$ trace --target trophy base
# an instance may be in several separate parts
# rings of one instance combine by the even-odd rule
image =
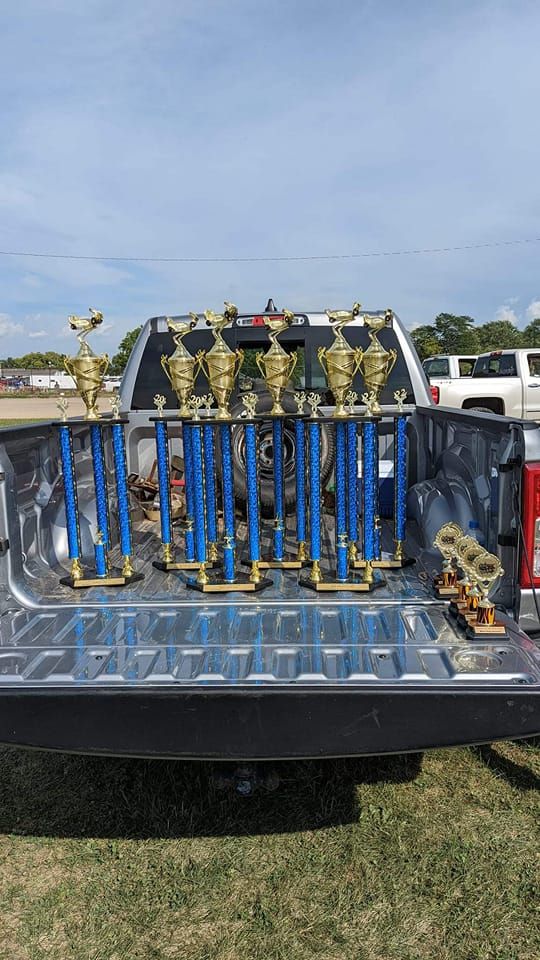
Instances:
[[[457,587],[443,586],[439,586],[435,583],[433,583],[433,588],[435,593],[438,597],[442,599],[455,598],[459,595],[459,590]]]
[[[153,567],[163,572],[198,570],[200,566],[200,563],[196,561],[161,561],[157,560],[152,562]],[[220,565],[216,562],[208,561],[206,565],[208,570]]]
[[[371,582],[367,582],[362,579],[353,577],[349,578],[345,581],[327,580],[314,581],[308,576],[303,576],[299,578],[299,585],[318,592],[335,592],[342,591],[364,593],[371,592],[376,589],[385,585],[386,581],[382,578],[375,579]]]
[[[415,564],[416,560],[413,558],[405,556],[397,559],[390,553],[384,553],[380,559],[372,561],[372,567],[380,569],[400,569]],[[352,561],[351,565],[353,569],[362,569],[365,567],[366,561],[362,559]]]
[[[495,623],[489,625],[485,624],[469,623],[466,632],[466,636],[471,640],[484,638],[493,636],[500,637],[508,637],[507,632],[504,625],[496,621]]]
[[[129,576],[123,576],[120,570],[113,569],[108,576],[102,577],[95,576],[91,577],[84,577],[77,579],[67,576],[60,579],[61,584],[75,589],[79,589],[95,587],[113,587],[126,586],[132,583],[144,579],[143,573],[134,573]]]
[[[311,564],[310,560],[300,560],[296,557],[289,555],[280,560],[276,559],[270,556],[265,557],[259,561],[259,569],[263,570],[276,569],[300,569]],[[243,565],[249,565],[250,563],[249,558],[245,558],[241,561]]]
[[[477,612],[475,611],[462,610],[462,611],[458,613],[457,620],[459,626],[465,629],[467,629],[471,626],[476,623],[477,616]]]
[[[272,585],[273,581],[267,578],[262,578],[255,582],[241,576],[237,576],[234,581],[214,580],[210,578],[204,583],[199,583],[195,577],[188,577],[184,578],[186,587],[202,593],[250,592],[258,592]]]
[[[454,599],[450,601],[449,610],[450,614],[456,618],[461,614],[463,614],[467,608],[467,600],[454,600]]]

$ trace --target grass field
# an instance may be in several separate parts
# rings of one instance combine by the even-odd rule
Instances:
[[[209,764],[83,758],[3,749],[0,785],[0,957],[4,960],[67,960],[196,958],[200,960],[294,960],[350,958],[354,960],[536,960],[540,953],[539,879],[540,743],[503,743],[484,748],[440,751],[420,756],[279,764],[282,782],[278,790],[245,799],[218,789]]]

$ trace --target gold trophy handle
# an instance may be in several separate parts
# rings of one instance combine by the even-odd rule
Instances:
[[[72,363],[72,358],[68,356],[64,356],[63,361],[65,370],[69,375],[75,379],[74,373],[74,369]]]
[[[265,379],[265,372],[264,368],[262,364],[263,362],[264,354],[262,351],[258,351],[255,356],[255,360],[260,373],[262,378]]]
[[[363,349],[360,347],[355,348],[354,367],[354,372],[353,377],[360,369],[360,365],[361,365],[364,353]]]
[[[110,360],[108,354],[102,354],[99,358],[102,364],[101,376],[104,377],[110,365]]]
[[[236,359],[236,363],[234,375],[235,380],[238,375],[242,366],[244,359],[244,351],[238,347],[235,351]]]
[[[298,352],[294,351],[290,356],[288,373],[288,379],[289,381],[292,377],[297,364],[298,358]]]
[[[161,365],[172,387],[172,380],[169,367],[169,359],[164,353],[161,357]]]
[[[397,360],[397,352],[394,348],[389,350],[390,358],[388,368],[387,377],[387,381],[390,375],[390,374],[394,367]]]
[[[325,363],[327,348],[321,345],[318,349],[317,354],[319,362],[322,368],[326,378],[328,378],[328,373],[327,366]]]

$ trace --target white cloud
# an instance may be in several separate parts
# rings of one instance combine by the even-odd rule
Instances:
[[[518,317],[516,313],[511,307],[506,304],[502,304],[496,311],[494,320],[499,321],[507,321],[517,326],[519,321]]]
[[[23,331],[23,328],[21,324],[13,322],[10,318],[8,314],[0,313],[0,336],[5,335],[9,335],[19,333]]]
[[[46,337],[48,335],[46,330],[38,330],[34,331],[31,331],[27,334],[30,339],[34,339]]]
[[[535,319],[540,317],[540,300],[533,300],[529,305],[526,310],[526,316],[528,321],[531,321]]]
[[[103,323],[95,329],[94,333],[96,336],[100,335],[108,335],[109,332],[114,329],[114,325],[111,323]]]

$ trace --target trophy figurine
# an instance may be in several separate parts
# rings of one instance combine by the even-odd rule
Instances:
[[[383,315],[364,315],[364,324],[369,330],[370,346],[364,351],[360,351],[360,356],[358,364],[361,373],[369,393],[375,394],[373,401],[369,405],[369,415],[381,415],[381,410],[379,399],[380,394],[387,381],[397,359],[397,351],[393,349],[386,351],[378,339],[377,334],[382,328],[391,324],[393,314],[389,308]]]
[[[457,573],[452,560],[456,557],[457,543],[464,535],[458,524],[454,522],[449,522],[441,527],[435,537],[433,544],[441,553],[444,558],[441,576],[436,579],[434,584],[436,591],[440,597],[454,597],[458,595],[457,580]]]
[[[230,420],[231,416],[228,405],[235,381],[242,365],[244,355],[242,350],[238,349],[233,352],[227,345],[222,336],[222,330],[236,319],[238,315],[237,307],[233,304],[225,301],[225,310],[223,314],[217,314],[210,310],[204,312],[207,325],[211,327],[215,340],[213,347],[202,357],[202,364],[209,382],[211,391],[216,400],[218,408],[215,419],[222,420]]]
[[[482,637],[488,635],[497,635],[506,634],[506,629],[502,623],[497,622],[495,615],[495,606],[489,599],[489,593],[493,585],[504,572],[499,558],[495,555],[483,550],[473,563],[473,572],[480,589],[481,597],[478,604],[476,620],[473,622],[469,621],[468,634],[470,638]]]
[[[103,313],[89,307],[90,317],[69,316],[68,321],[71,329],[76,331],[80,346],[78,353],[75,357],[64,356],[64,366],[67,372],[75,381],[77,389],[86,407],[85,420],[99,420],[99,412],[96,402],[105,374],[109,366],[108,354],[96,355],[87,343],[86,338],[90,332],[103,322]]]
[[[361,304],[355,301],[351,310],[325,311],[333,328],[335,340],[330,349],[322,346],[318,348],[318,358],[325,374],[326,380],[335,400],[335,408],[333,416],[337,418],[347,417],[349,414],[345,405],[354,377],[359,368],[362,352],[361,348],[353,348],[347,341],[342,332],[344,326],[354,320],[359,315]]]
[[[189,417],[191,412],[188,403],[189,398],[193,392],[195,380],[199,371],[204,353],[200,350],[194,358],[182,343],[183,338],[197,326],[198,318],[196,314],[190,313],[191,321],[167,319],[167,326],[172,335],[175,346],[175,350],[171,356],[161,355],[161,365],[179,401],[178,417]]]
[[[275,317],[264,317],[264,324],[269,330],[270,348],[264,355],[261,351],[256,354],[256,362],[273,401],[273,405],[270,412],[271,416],[285,416],[285,411],[281,404],[281,397],[294,371],[297,361],[297,351],[289,355],[277,341],[277,337],[289,327],[294,319],[294,313],[284,309],[282,314]]]

